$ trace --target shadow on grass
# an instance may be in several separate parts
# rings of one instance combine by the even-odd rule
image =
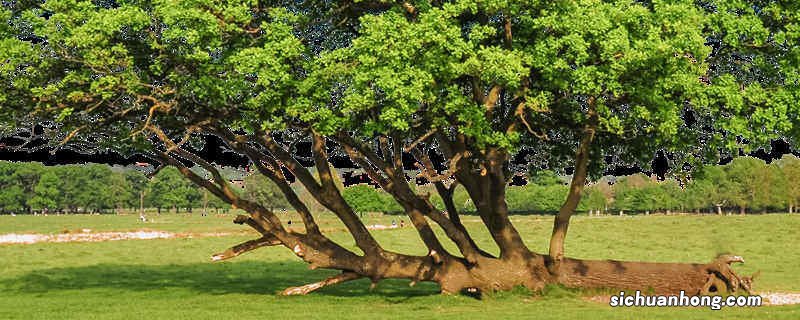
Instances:
[[[288,287],[319,281],[338,272],[329,270],[310,271],[304,263],[274,262],[269,263],[246,261],[244,262],[227,262],[218,264],[148,265],[129,265],[103,264],[79,267],[54,268],[35,271],[17,278],[0,280],[0,288],[7,292],[36,293],[52,292],[58,290],[78,290],[98,288],[137,291],[158,290],[168,288],[183,288],[210,294],[223,294],[236,293],[273,295]],[[362,279],[321,289],[313,294],[347,297],[375,296],[380,297],[402,297],[406,298],[438,294],[438,287],[432,283],[422,283],[414,287],[408,287],[409,281],[393,279],[382,281],[375,290],[369,290],[369,280]]]

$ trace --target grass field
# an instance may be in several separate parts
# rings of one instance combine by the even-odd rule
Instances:
[[[0,319],[329,319],[334,318],[371,319],[468,317],[476,319],[800,319],[800,305],[750,308],[731,308],[715,311],[704,308],[616,308],[583,299],[589,293],[553,287],[535,295],[521,291],[489,295],[480,300],[462,296],[440,296],[432,283],[408,287],[408,281],[386,280],[371,292],[366,279],[323,289],[307,296],[279,297],[273,293],[286,287],[317,281],[335,272],[324,270],[311,271],[285,248],[264,248],[226,262],[210,263],[209,255],[255,236],[247,235],[249,229],[229,223],[234,216],[163,214],[150,223],[139,223],[137,215],[67,216],[0,216],[0,234],[16,232],[56,233],[88,228],[94,231],[121,231],[147,229],[177,232],[226,232],[231,236],[97,242],[45,243],[26,245],[0,245]],[[718,253],[731,252],[744,256],[746,264],[735,267],[741,275],[761,270],[763,275],[756,282],[756,291],[800,292],[800,215],[706,216],[576,217],[571,227],[566,249],[569,256],[577,258],[691,262],[707,262]],[[514,216],[515,224],[534,250],[544,252],[553,220],[545,216]],[[410,227],[372,232],[385,247],[402,252],[424,254],[424,247]],[[322,227],[338,242],[352,246],[352,242],[334,221],[321,216]],[[466,217],[466,223],[484,247],[491,247],[491,241],[475,217]],[[366,217],[367,224],[389,224],[398,217]]]

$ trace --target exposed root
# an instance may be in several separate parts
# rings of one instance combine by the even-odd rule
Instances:
[[[221,253],[214,254],[211,258],[212,261],[220,261],[232,258],[242,254],[243,253],[262,247],[267,246],[271,246],[280,245],[282,242],[273,236],[264,236],[258,239],[250,240],[232,247]]]
[[[708,279],[699,293],[706,295],[707,294],[723,292],[734,293],[741,289],[750,294],[753,279],[758,275],[756,274],[750,277],[740,278],[731,268],[731,263],[744,263],[744,259],[740,256],[730,255],[720,255],[713,261],[705,266],[708,273]]]
[[[356,273],[352,272],[344,272],[338,275],[330,277],[322,281],[308,284],[301,286],[288,288],[282,291],[279,295],[304,295],[324,287],[344,282],[361,278],[362,276]]]

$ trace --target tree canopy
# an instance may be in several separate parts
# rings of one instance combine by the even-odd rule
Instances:
[[[337,187],[328,162],[331,157],[345,156],[364,171],[403,208],[436,263],[446,260],[467,271],[497,274],[493,267],[473,268],[483,258],[496,258],[505,263],[538,260],[551,276],[570,272],[562,250],[571,214],[575,213],[588,176],[600,173],[606,165],[646,164],[658,150],[668,154],[673,172],[764,146],[772,139],[783,137],[793,144],[798,136],[800,8],[792,1],[639,1],[623,0],[525,1],[272,1],[107,1],[49,0],[42,2],[9,2],[2,4],[0,34],[0,115],[5,131],[15,133],[35,122],[44,127],[50,145],[86,150],[111,148],[124,154],[142,151],[220,198],[248,211],[251,216],[236,221],[249,224],[264,235],[259,243],[280,243],[310,263],[347,271],[342,277],[402,277],[438,281],[446,292],[473,286],[489,289],[493,284],[479,283],[480,275],[455,283],[430,275],[409,274],[411,260],[437,271],[429,260],[387,253],[371,235]],[[508,216],[505,189],[514,172],[525,171],[510,161],[515,154],[525,157],[529,166],[574,169],[566,198],[556,217],[547,256],[529,251]],[[273,181],[303,218],[307,235],[287,232],[270,209],[237,195],[215,167],[197,154],[203,134],[219,136],[229,148],[249,158],[259,173]],[[315,200],[340,218],[365,256],[358,256],[321,235],[308,208],[287,181],[291,173]],[[457,187],[464,189],[498,248],[497,257],[477,247],[460,221],[452,198]],[[432,183],[443,200],[447,216],[407,183],[406,168]],[[552,278],[535,267],[531,277],[504,280],[500,287],[523,285],[537,289]],[[451,257],[429,224],[434,222],[457,247],[464,260]],[[565,284],[608,285],[587,280],[608,278],[571,274]],[[675,271],[674,278],[693,279],[701,272],[684,265]],[[203,168],[213,180],[188,169],[192,164]],[[298,152],[300,143],[312,145],[305,156]],[[404,262],[405,268],[376,267]],[[407,168],[405,159],[413,159],[418,168]],[[590,270],[607,270],[599,263]]]

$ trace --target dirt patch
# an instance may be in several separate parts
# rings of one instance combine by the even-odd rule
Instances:
[[[792,293],[770,292],[759,293],[760,295],[765,298],[764,305],[783,305],[800,304],[800,293]]]
[[[144,230],[125,232],[93,232],[89,229],[80,229],[80,232],[73,232],[57,234],[17,234],[13,233],[0,235],[0,244],[30,244],[42,242],[92,242],[105,241],[128,240],[163,239],[174,238],[213,237],[219,237],[231,235],[231,233],[223,233],[219,232],[213,233],[174,233],[162,231]]]

